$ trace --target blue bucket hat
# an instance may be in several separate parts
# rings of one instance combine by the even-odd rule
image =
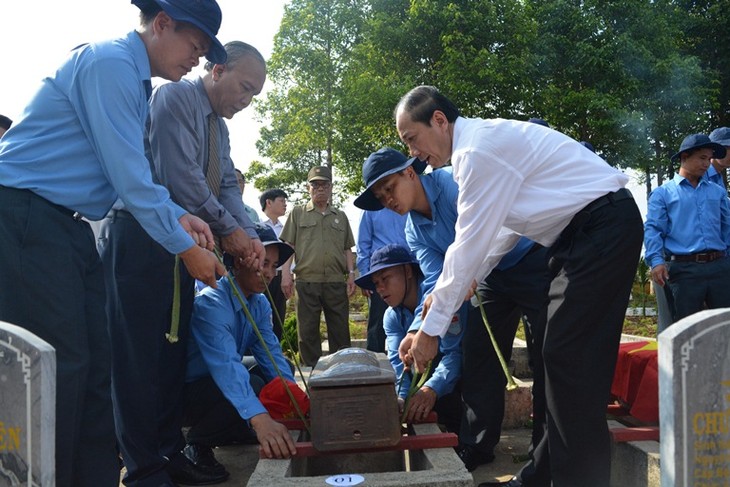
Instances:
[[[409,159],[401,152],[391,148],[385,147],[371,154],[366,160],[363,165],[362,173],[366,186],[365,191],[359,196],[354,201],[355,206],[364,210],[374,211],[382,209],[383,206],[373,193],[371,189],[374,184],[383,178],[401,171],[412,165],[416,174],[421,174],[425,169],[427,163],[414,157]]]
[[[279,248],[279,262],[281,266],[289,259],[294,252],[294,249],[288,244],[280,240],[276,235],[274,231],[269,225],[258,223],[255,227],[256,232],[264,247],[275,245]]]
[[[730,127],[721,127],[714,130],[710,133],[709,137],[711,141],[726,147],[730,147]]]
[[[380,248],[373,253],[370,260],[370,270],[365,274],[354,281],[358,286],[364,289],[375,291],[375,286],[372,281],[373,274],[381,270],[396,266],[414,264],[420,274],[420,268],[416,259],[409,249],[397,244],[389,244]]]
[[[143,10],[149,6],[156,4],[175,21],[187,22],[198,28],[210,38],[212,44],[205,58],[215,64],[226,64],[227,54],[224,47],[216,37],[222,21],[222,11],[215,0],[132,0],[131,3]]]
[[[686,137],[682,142],[679,151],[671,157],[671,161],[675,161],[679,159],[680,155],[684,152],[695,149],[704,148],[713,149],[713,158],[720,159],[724,158],[726,154],[726,150],[724,146],[712,141],[707,135],[701,134],[694,134]]]

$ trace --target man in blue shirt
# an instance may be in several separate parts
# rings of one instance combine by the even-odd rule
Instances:
[[[404,373],[404,365],[398,354],[399,344],[406,335],[414,319],[414,312],[423,297],[422,287],[423,275],[420,271],[417,260],[407,247],[396,244],[388,244],[374,251],[371,257],[371,268],[355,281],[358,286],[376,293],[387,303],[388,307],[384,315],[383,324],[385,331],[388,357],[399,380],[398,385],[399,402],[402,408],[411,384],[411,378],[409,372]],[[450,394],[456,386],[460,376],[461,343],[462,327],[455,316],[454,333],[447,333],[440,341],[440,360],[433,370],[431,375],[411,401],[406,415],[407,421],[419,420],[433,409],[437,411],[440,419],[450,431],[457,431],[461,418],[458,395]]]
[[[684,139],[678,152],[672,156],[672,161],[680,161],[680,169],[672,180],[655,189],[650,195],[645,230],[645,258],[651,269],[652,279],[660,286],[668,285],[672,296],[674,322],[703,309],[705,305],[710,308],[730,307],[730,261],[727,257],[727,251],[730,244],[730,206],[725,188],[702,178],[710,165],[710,158],[723,159],[727,153],[724,146],[713,142],[704,134],[693,134]]]
[[[360,208],[371,212],[384,208],[372,189],[384,181],[392,180],[393,184],[385,183],[389,195],[397,190],[402,197],[401,204],[397,206],[388,205],[388,209],[407,216],[405,232],[408,245],[415,254],[424,278],[420,283],[422,296],[430,292],[441,271],[445,250],[453,240],[456,215],[455,200],[458,190],[449,168],[421,176],[426,164],[416,159],[409,159],[399,151],[391,151],[386,156],[367,160],[362,170],[367,184],[366,189],[353,203]],[[460,344],[464,329],[467,305],[465,304],[452,322],[448,332],[440,341],[440,361],[433,374],[442,377],[441,382],[449,385],[440,391],[424,386],[412,396],[407,414],[409,420],[425,418],[433,408],[441,392],[450,393],[461,374],[461,353]],[[420,325],[420,314],[422,303],[420,298],[409,325],[409,331]],[[460,419],[450,425],[454,430]],[[388,353],[398,352],[389,348]],[[445,203],[453,200],[453,205]]]
[[[724,172],[730,165],[730,154],[726,153],[725,157],[711,159],[711,164],[704,176],[706,179],[727,189],[727,182],[725,178],[726,176]],[[720,145],[724,146],[726,150],[730,148],[730,127],[721,127],[712,131],[709,136],[711,141]]]
[[[406,220],[406,216],[386,209],[382,209],[378,211],[363,211],[359,226],[357,246],[357,268],[361,276],[369,272],[371,255],[376,250],[390,243],[398,244],[407,247],[404,230]],[[365,288],[361,288],[363,293],[368,299],[367,349],[376,352],[385,352],[385,333],[383,329],[383,316],[388,306],[379,295]],[[398,151],[385,147],[371,154],[368,159],[386,158]],[[364,175],[366,183],[368,178]]]
[[[266,383],[278,377],[294,382],[291,368],[283,354],[278,340],[273,331],[271,306],[263,294],[265,287],[276,274],[277,268],[293,254],[293,248],[277,239],[273,231],[267,225],[257,225],[257,232],[266,250],[266,257],[261,271],[245,265],[240,257],[233,258],[233,272],[238,290],[255,323],[249,321],[230,281],[226,278],[220,278],[217,289],[208,287],[195,299],[188,350],[185,396],[185,424],[192,426],[187,434],[188,449],[196,452],[196,461],[210,468],[223,468],[214,458],[211,447],[233,441],[247,441],[253,431],[268,458],[287,458],[296,453],[294,444],[286,427],[272,419],[257,397],[257,393],[251,385],[249,372],[242,362],[244,355],[253,355]],[[254,325],[259,329],[264,343],[256,335]],[[271,362],[267,348],[276,363]]]
[[[179,254],[192,275],[215,286],[215,274],[226,272],[211,252],[199,246],[212,248],[212,235],[207,225],[172,202],[166,189],[153,183],[148,162],[144,156],[143,133],[147,115],[151,76],[177,81],[205,56],[222,63],[226,55],[215,37],[221,21],[221,11],[214,0],[134,0],[142,10],[140,28],[119,39],[81,46],[73,51],[56,71],[44,79],[22,116],[0,142],[0,319],[25,327],[55,347],[57,360],[56,429],[56,486],[117,486],[120,480],[109,387],[110,351],[105,312],[104,276],[91,229],[80,217],[97,220],[104,217],[119,197],[147,232],[171,254]],[[172,485],[168,478],[154,485]]]
[[[165,335],[169,328],[175,288],[175,257],[146,234],[139,223],[123,205],[117,205],[102,225],[101,254],[108,280],[108,310],[112,348],[112,394],[118,442],[126,468],[125,483],[134,485],[156,481],[156,472],[165,467],[173,481],[186,484],[219,481],[225,478],[195,468],[179,453],[186,444],[181,432],[182,400],[188,327],[194,294],[194,279],[184,270],[180,271],[180,297],[179,340],[171,343]],[[205,76],[157,86],[150,99],[150,113],[146,143],[147,153],[157,181],[167,188],[173,201],[207,223],[225,251],[239,257],[261,258],[263,248],[245,211],[230,152],[228,131],[221,117],[230,117],[247,106],[263,86],[266,72],[263,57],[250,45],[236,41],[224,45],[227,58],[225,63],[207,62]],[[214,183],[207,175],[216,161],[220,175]],[[217,159],[211,163],[211,147],[217,148]]]

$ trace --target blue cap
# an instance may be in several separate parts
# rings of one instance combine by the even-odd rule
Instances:
[[[370,270],[366,273],[354,281],[361,288],[373,291],[375,290],[375,286],[372,281],[373,274],[381,270],[396,266],[413,264],[417,266],[418,271],[420,274],[420,268],[417,260],[410,250],[398,244],[387,244],[374,252],[371,257],[370,262]]]
[[[586,141],[579,141],[581,142],[579,143],[592,152],[596,152],[594,147],[590,142]]]
[[[714,130],[710,133],[709,137],[711,141],[726,147],[730,147],[730,127],[721,127]]]
[[[672,162],[678,160],[680,156],[683,152],[695,149],[704,148],[713,149],[713,158],[720,159],[724,158],[726,154],[726,150],[724,146],[712,141],[707,135],[701,134],[694,134],[686,137],[682,142],[679,151],[671,157]]]
[[[276,235],[273,229],[268,224],[257,223],[255,227],[256,232],[264,247],[271,245],[277,245],[279,252],[279,262],[282,266],[289,258],[294,253],[294,249],[288,244],[280,240]]]
[[[527,122],[532,123],[544,126],[550,128],[550,125],[544,119],[538,118],[531,118],[527,120],[529,121]]]
[[[384,207],[375,196],[371,189],[374,184],[383,178],[401,171],[412,165],[416,174],[421,174],[424,170],[427,163],[414,157],[409,159],[401,152],[391,148],[385,147],[371,154],[366,160],[363,165],[362,173],[366,186],[365,191],[353,201],[356,207],[371,211],[379,210]]]
[[[177,21],[187,22],[198,28],[210,38],[212,43],[205,58],[215,64],[226,64],[227,54],[224,47],[216,37],[222,21],[222,11],[215,0],[132,0],[132,3],[142,10],[155,3],[173,19]]]

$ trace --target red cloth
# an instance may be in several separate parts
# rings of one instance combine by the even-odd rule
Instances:
[[[259,395],[259,399],[273,419],[289,419],[294,418],[299,419],[297,410],[292,403],[291,399],[287,393],[284,384],[288,387],[291,391],[302,413],[306,416],[309,412],[310,404],[309,398],[306,394],[296,383],[277,377],[263,387]]]
[[[657,351],[648,340],[640,342],[629,342],[620,344],[614,379],[611,388],[611,394],[629,407],[630,414],[639,420],[650,423],[658,421],[658,366]],[[646,347],[650,349],[639,350]]]

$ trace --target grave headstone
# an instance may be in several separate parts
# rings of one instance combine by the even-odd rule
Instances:
[[[659,386],[661,486],[666,487],[717,487],[730,485],[730,309],[702,311],[672,325],[659,335]]]
[[[49,344],[23,328],[0,321],[0,486],[38,486],[45,487],[55,485],[55,406],[56,372],[55,350]]]

